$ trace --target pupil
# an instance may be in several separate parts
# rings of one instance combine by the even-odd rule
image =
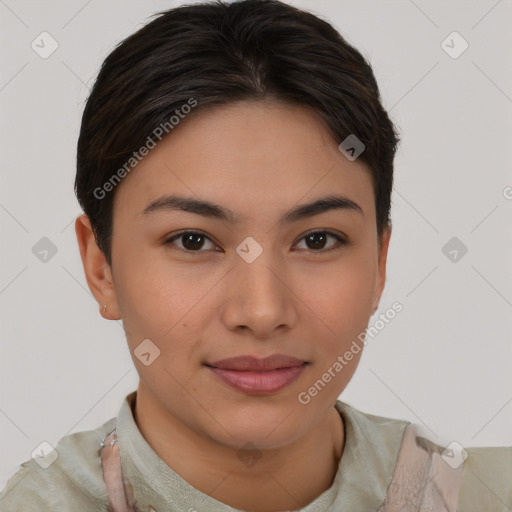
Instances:
[[[320,247],[311,247],[309,248],[317,249],[322,248],[322,241],[324,242],[325,242],[325,234],[323,233],[314,233],[307,236],[307,242],[309,241],[313,241],[313,244],[317,243],[318,245],[319,240],[317,239],[321,238],[322,240],[320,243]]]
[[[193,234],[183,235],[184,239],[184,244],[183,242],[184,247],[188,248],[189,249],[200,249],[202,246],[202,241],[194,243],[194,239],[202,239],[203,235],[199,234]]]

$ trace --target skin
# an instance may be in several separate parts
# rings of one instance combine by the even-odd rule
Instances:
[[[304,507],[332,485],[344,447],[344,426],[333,405],[352,377],[359,362],[362,350],[305,406],[296,397],[315,383],[367,326],[383,292],[391,227],[386,229],[378,245],[373,188],[369,172],[363,161],[350,161],[337,149],[338,144],[315,114],[307,108],[268,102],[241,102],[196,113],[180,123],[169,136],[157,145],[115,190],[111,268],[97,246],[87,217],[81,214],[75,226],[87,282],[99,304],[108,306],[101,314],[107,319],[122,319],[133,361],[140,376],[134,417],[143,436],[161,459],[195,488],[235,508],[257,512],[298,509]],[[276,353],[291,355],[310,362],[296,381],[282,390],[268,396],[252,396],[229,387],[205,367],[203,363],[240,355],[263,357]],[[236,225],[184,211],[157,211],[147,214],[141,213],[149,203],[169,192],[209,200],[234,211],[242,219]],[[364,215],[352,210],[333,210],[283,226],[276,222],[290,208],[335,193],[359,203]],[[160,356],[146,367],[133,353],[143,339],[149,339],[160,349]],[[250,265],[235,250],[250,235],[264,250]],[[206,235],[192,250],[180,236],[167,246],[163,242],[181,230],[199,230]],[[331,235],[317,245],[303,238],[312,231],[333,231],[349,241],[341,247]],[[249,467],[240,457],[249,442],[261,458]]]

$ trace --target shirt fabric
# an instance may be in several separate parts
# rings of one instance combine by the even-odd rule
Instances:
[[[132,409],[136,396],[135,391],[126,396],[116,418],[112,418],[96,429],[67,435],[60,440],[55,448],[58,458],[45,469],[33,459],[23,463],[17,473],[11,477],[0,496],[0,512],[93,512],[108,512],[109,502],[101,466],[99,452],[100,443],[116,428],[122,464],[123,477],[128,479],[136,499],[137,510],[143,512],[241,512],[196,489],[177,474],[157,455],[141,434],[134,419]],[[304,512],[350,511],[355,512],[377,512],[384,502],[397,460],[405,429],[410,422],[377,416],[362,412],[339,400],[334,404],[345,424],[345,446],[332,486],[299,511]],[[512,447],[490,447],[486,448],[465,448],[469,455],[464,464],[456,512],[512,512]]]

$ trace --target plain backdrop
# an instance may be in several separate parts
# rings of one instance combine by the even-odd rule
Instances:
[[[430,438],[443,446],[455,440],[464,446],[512,445],[512,97],[512,2],[508,0],[454,1],[414,0],[353,1],[337,0],[294,0],[289,3],[308,9],[330,21],[372,64],[385,105],[403,138],[396,159],[392,213],[393,231],[389,253],[387,283],[379,309],[371,322],[398,300],[404,309],[368,343],[358,371],[341,398],[365,412],[412,421]],[[1,74],[0,82],[1,144],[0,224],[2,232],[0,278],[1,343],[0,362],[0,488],[42,440],[54,444],[67,433],[94,428],[116,415],[125,395],[136,388],[137,378],[120,323],[102,319],[86,284],[76,242],[73,219],[81,212],[73,192],[77,136],[84,104],[102,61],[117,43],[143,25],[151,14],[180,4],[169,0],[120,1],[108,0],[39,1],[0,0]],[[44,37],[48,51],[52,40],[39,34],[46,31],[59,47],[44,59],[30,46]],[[37,243],[50,248],[46,261],[41,261]]]

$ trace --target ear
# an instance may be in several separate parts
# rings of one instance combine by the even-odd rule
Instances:
[[[392,228],[390,223],[384,228],[379,249],[378,264],[378,273],[376,285],[374,293],[374,298],[372,306],[372,314],[374,314],[379,305],[380,299],[385,286],[386,276],[386,264],[388,251]]]
[[[97,245],[88,215],[82,214],[75,220],[75,230],[76,234],[85,275],[89,289],[100,305],[100,313],[105,319],[117,320],[121,318],[111,269],[107,262],[104,254]],[[106,310],[103,306],[107,305]]]

